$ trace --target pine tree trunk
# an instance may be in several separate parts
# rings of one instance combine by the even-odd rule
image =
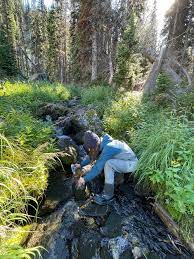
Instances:
[[[112,38],[110,34],[109,47],[109,84],[112,84],[113,78],[113,73],[114,73],[113,69],[112,54]]]
[[[93,31],[92,40],[92,66],[91,81],[93,81],[97,80],[97,64],[98,66],[97,57],[97,34],[95,30]]]
[[[166,45],[162,47],[160,53],[159,58],[155,61],[153,65],[150,73],[147,80],[146,81],[144,85],[144,95],[151,95],[154,91],[156,86],[156,82],[159,72],[161,68],[162,63],[164,59],[164,57],[166,53]]]

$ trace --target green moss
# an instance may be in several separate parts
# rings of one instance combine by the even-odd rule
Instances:
[[[21,227],[17,227],[12,230],[14,231],[9,232],[7,236],[2,241],[1,239],[1,243],[4,243],[5,246],[16,245],[20,245],[24,244],[24,241],[25,243],[27,237],[28,237],[30,230],[31,232],[32,225],[28,225]]]

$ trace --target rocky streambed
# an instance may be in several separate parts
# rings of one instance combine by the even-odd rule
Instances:
[[[45,119],[52,119],[55,124],[56,136],[60,150],[59,153],[63,162],[63,171],[61,167],[50,173],[48,187],[45,193],[45,200],[40,210],[40,218],[34,228],[26,243],[27,247],[42,246],[47,250],[42,250],[42,256],[46,259],[66,259],[70,258],[77,259],[89,259],[93,258],[104,259],[113,258],[115,259],[124,258],[128,259],[133,258],[194,258],[192,254],[186,249],[184,245],[169,232],[158,217],[153,210],[149,200],[139,196],[134,190],[134,184],[132,178],[128,175],[123,183],[116,188],[115,195],[115,199],[111,205],[101,206],[94,204],[89,194],[98,193],[102,190],[104,177],[100,176],[87,186],[87,190],[75,191],[74,181],[69,172],[69,165],[77,160],[81,160],[85,154],[82,145],[82,138],[84,130],[90,129],[100,133],[102,129],[100,120],[92,109],[86,110],[78,105],[76,98],[65,104],[63,117],[58,117],[61,112],[54,118],[53,111],[56,116],[56,107],[51,109],[46,107],[47,111],[41,110],[41,116],[45,116]],[[86,116],[88,111],[90,119]]]

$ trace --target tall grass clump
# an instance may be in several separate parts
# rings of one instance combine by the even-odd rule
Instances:
[[[141,94],[137,93],[135,93],[127,92],[126,94],[121,97],[117,100],[112,102],[112,104],[106,108],[106,110],[103,119],[106,132],[109,132],[113,137],[118,138],[126,138],[128,134],[131,134],[136,129],[140,119],[139,109],[141,101]]]
[[[29,232],[25,230],[23,234],[18,235],[18,232],[22,232],[21,227],[19,230],[18,225],[22,226],[31,223],[36,217],[38,210],[38,203],[37,199],[41,197],[47,184],[47,172],[48,170],[47,163],[49,155],[43,154],[38,150],[34,150],[34,153],[23,150],[16,145],[10,142],[4,135],[0,134],[0,258],[29,258],[29,255],[39,253],[37,248],[31,249],[24,249],[20,246],[20,242],[25,235]],[[29,215],[28,210],[31,206],[35,215]]]
[[[101,117],[103,116],[104,112],[111,103],[112,100],[114,96],[114,92],[112,88],[110,86],[98,85],[96,86],[92,86],[87,88],[83,88],[81,92],[81,103],[85,105],[90,105],[94,106],[98,113]]]
[[[194,169],[193,165],[194,141],[191,128],[189,128],[187,121],[176,117],[158,113],[152,120],[143,123],[141,128],[136,131],[133,142],[133,146],[139,158],[139,164],[138,169],[135,175],[138,181],[138,184],[142,184],[145,189],[152,190],[152,192],[156,194],[156,199],[163,204],[176,221],[180,223],[183,222],[185,226],[188,222],[188,217],[193,219],[194,213]]]
[[[70,98],[70,93],[67,88],[60,84],[38,83],[25,83],[17,82],[13,83],[6,81],[0,91],[0,96],[1,100],[0,105],[0,112],[4,114],[12,110],[16,110],[24,112],[29,112],[34,115],[36,115],[41,104],[43,103],[54,102],[65,101]]]
[[[47,186],[48,172],[49,168],[55,163],[55,153],[56,149],[54,141],[52,137],[53,133],[53,128],[51,124],[36,118],[37,112],[42,104],[50,102],[62,102],[67,100],[70,96],[69,90],[64,86],[57,84],[53,85],[45,83],[37,84],[30,83],[30,84],[18,82],[12,83],[6,82],[0,90],[0,185],[0,258],[30,258],[30,255],[40,254],[36,248],[32,249],[25,249],[21,247],[21,240],[24,234],[18,234],[18,228],[30,223],[36,219],[39,203]],[[33,215],[29,215],[29,211],[33,211]]]

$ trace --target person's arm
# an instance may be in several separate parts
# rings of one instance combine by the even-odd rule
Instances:
[[[87,155],[81,163],[81,165],[80,163],[81,167],[83,167],[89,164],[90,163],[90,159],[88,155]]]
[[[94,165],[90,172],[88,173],[83,177],[86,183],[87,182],[92,181],[94,178],[100,174],[104,167],[105,163],[115,155],[119,154],[121,151],[121,149],[113,147],[106,146],[102,152],[99,158]]]

